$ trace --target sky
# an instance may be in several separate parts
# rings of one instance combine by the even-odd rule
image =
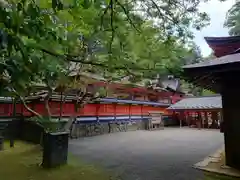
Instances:
[[[206,3],[202,3],[199,7],[200,11],[207,12],[211,18],[210,25],[204,28],[200,31],[194,31],[195,38],[194,40],[198,46],[200,46],[202,54],[205,57],[211,54],[211,50],[206,43],[204,39],[204,37],[208,36],[213,37],[224,36],[228,36],[228,29],[223,27],[227,11],[231,8],[234,3],[235,5],[235,0],[226,0],[225,2],[221,2],[218,0],[208,0],[210,1]]]

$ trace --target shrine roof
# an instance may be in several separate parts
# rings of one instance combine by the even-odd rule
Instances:
[[[183,77],[188,81],[194,84],[216,92],[221,92],[221,89],[225,86],[221,83],[223,74],[228,74],[235,78],[239,75],[235,74],[240,71],[240,36],[232,36],[230,37],[206,37],[205,39],[209,45],[213,50],[215,54],[218,58],[212,60],[208,60],[195,64],[183,66],[184,72]]]
[[[187,65],[182,67],[185,69],[196,68],[200,68],[214,66],[227,64],[232,63],[236,63],[240,62],[240,53],[235,53],[237,54],[230,54],[222,57],[216,58],[212,60],[207,60],[199,63]]]
[[[154,102],[146,101],[132,100],[128,100],[113,98],[100,98],[99,101],[105,103],[118,103],[122,104],[120,103],[127,104],[135,104],[144,105],[159,106],[168,106],[171,104],[165,103]]]
[[[150,101],[134,100],[123,99],[111,98],[97,98],[89,102],[94,103],[109,103],[126,104],[134,104],[143,105],[158,106],[162,106],[167,107],[171,105],[169,103],[155,102]],[[54,94],[49,98],[53,101],[58,101],[71,102],[74,100],[80,99],[80,97],[76,97],[75,95],[64,95]],[[45,96],[46,96],[46,93],[43,93],[38,95],[26,97],[25,100],[30,102],[36,100],[38,100],[43,101]]]
[[[237,54],[232,54],[228,55],[218,58],[212,60],[208,60],[195,64],[183,66],[184,71],[183,76],[185,80],[194,84],[197,86],[200,86],[204,88],[215,92],[220,93],[223,86],[221,82],[222,75],[227,73],[228,74],[232,74],[232,77],[237,77],[236,72],[240,72],[240,53],[235,53]]]
[[[217,57],[221,57],[234,52],[238,49],[240,48],[240,36],[231,36],[227,37],[205,37],[205,39],[210,48],[214,51],[214,55]]]
[[[183,99],[174,104],[167,108],[169,110],[200,110],[217,109],[221,109],[222,107],[222,100],[221,96],[217,94],[218,95],[209,96],[195,97],[191,97]]]
[[[231,43],[240,42],[240,36],[229,36],[225,37],[204,37],[207,42],[213,44],[224,44]]]

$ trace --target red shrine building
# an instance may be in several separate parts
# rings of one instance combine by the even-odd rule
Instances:
[[[98,88],[103,87],[108,89],[110,93],[104,98],[99,98],[87,104],[77,112],[74,109],[74,96],[68,95],[67,97],[63,97],[58,93],[52,95],[49,102],[49,106],[52,118],[59,119],[59,118],[67,120],[71,117],[76,116],[79,123],[88,123],[116,121],[133,121],[131,122],[142,120],[149,118],[149,112],[161,112],[166,125],[175,124],[173,118],[173,113],[166,110],[170,105],[178,101],[184,97],[184,93],[178,90],[180,84],[178,79],[171,79],[167,78],[162,81],[162,89],[158,90],[141,86],[131,86],[127,84],[117,83],[107,83],[104,81],[96,81],[89,84],[88,91],[96,91]],[[10,118],[14,116],[14,114],[21,115],[25,117],[31,117],[35,115],[26,109],[22,103],[18,103],[14,106],[12,99],[3,96],[0,100],[0,118]],[[28,106],[36,112],[44,116],[47,114],[44,102],[44,94],[28,98]],[[63,103],[60,102],[64,99]]]

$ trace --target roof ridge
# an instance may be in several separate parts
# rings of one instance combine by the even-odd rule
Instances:
[[[221,95],[219,94],[214,94],[210,95],[198,96],[185,97],[187,98],[185,99],[190,98],[199,98],[212,97],[221,97]]]

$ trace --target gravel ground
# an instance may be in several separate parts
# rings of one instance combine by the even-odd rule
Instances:
[[[222,146],[223,142],[223,135],[217,130],[200,130],[184,128],[165,128],[164,130],[154,131],[137,131],[118,133],[108,134],[100,136],[83,138],[71,141],[69,147],[70,152],[80,157],[84,161],[99,165],[108,170],[113,171],[116,176],[124,180],[199,180],[204,179],[202,172],[193,168],[191,166],[201,160]]]

